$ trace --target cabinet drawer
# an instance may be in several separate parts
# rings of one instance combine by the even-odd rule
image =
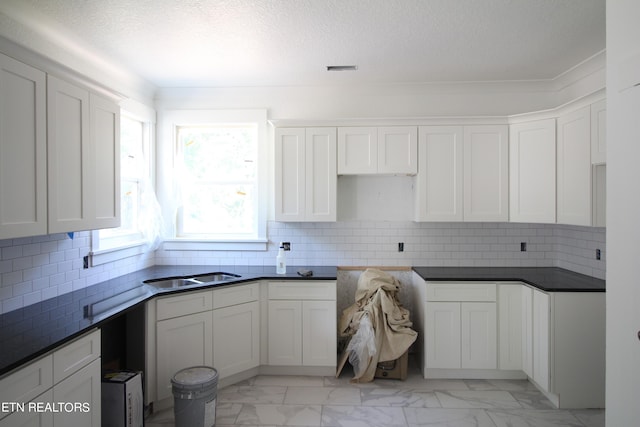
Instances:
[[[244,285],[230,286],[213,291],[213,307],[214,309],[226,307],[249,302],[257,301],[259,298],[259,283],[253,283]]]
[[[269,282],[268,287],[268,299],[273,300],[336,300],[336,281],[279,281],[277,282]]]
[[[162,320],[200,312],[208,311],[213,309],[213,295],[212,291],[205,291],[203,292],[190,292],[177,296],[169,297],[158,299],[156,303],[157,320]]]
[[[53,353],[53,376],[55,384],[75,373],[101,356],[101,339],[100,330],[95,331],[76,340],[58,350]]]
[[[27,365],[12,373],[0,380],[0,402],[26,402],[30,401],[45,391],[53,386],[53,367],[52,354]],[[9,414],[0,412],[0,418]]]
[[[483,282],[466,282],[462,283],[456,282],[427,282],[427,301],[477,301],[496,302],[496,284]]]

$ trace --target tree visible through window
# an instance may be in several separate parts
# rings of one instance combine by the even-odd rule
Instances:
[[[176,172],[176,178],[179,185],[179,205],[177,228],[177,237],[215,238],[250,238],[258,235],[258,173],[257,169],[258,149],[258,126],[254,123],[247,124],[221,124],[201,126],[178,126],[176,131],[178,161]]]

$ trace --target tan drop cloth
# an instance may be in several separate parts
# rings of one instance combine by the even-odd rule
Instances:
[[[398,300],[399,283],[396,278],[378,269],[367,269],[359,277],[355,298],[355,303],[343,311],[340,321],[339,330],[341,336],[352,336],[357,332],[361,318],[367,313],[372,324],[375,335],[376,354],[372,356],[366,369],[361,375],[353,378],[351,382],[368,382],[373,380],[378,363],[397,359],[406,352],[417,337],[417,332],[411,329],[412,324],[409,311],[401,306]]]

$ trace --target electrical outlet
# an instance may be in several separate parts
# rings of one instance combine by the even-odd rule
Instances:
[[[398,245],[398,252],[403,252],[404,250],[404,244],[403,242],[399,242]]]
[[[89,267],[89,256],[87,255],[83,257],[83,269],[88,269]]]
[[[282,243],[284,250],[285,251],[289,251],[291,250],[291,246],[290,242],[282,242]]]
[[[522,252],[526,252],[527,250],[527,243],[525,242],[521,242],[520,245],[520,251]]]
[[[596,260],[601,260],[601,251],[600,249],[596,249]]]

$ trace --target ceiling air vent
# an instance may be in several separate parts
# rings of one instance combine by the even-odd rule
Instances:
[[[333,66],[327,66],[327,71],[355,71],[359,68],[355,65],[337,65]]]

